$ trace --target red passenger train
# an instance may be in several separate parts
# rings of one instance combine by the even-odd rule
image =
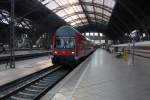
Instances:
[[[85,37],[78,31],[72,27],[70,26],[64,26],[60,27],[60,28],[56,30],[56,32],[53,36],[53,43],[52,41],[53,47],[53,53],[52,53],[53,55],[52,60],[53,64],[64,64],[74,62],[79,60],[84,57],[88,55],[93,51],[94,51],[94,43],[91,43],[93,42],[89,40]]]

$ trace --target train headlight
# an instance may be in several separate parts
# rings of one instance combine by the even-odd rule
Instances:
[[[75,52],[72,52],[72,54],[75,54]]]
[[[54,54],[57,54],[59,52],[55,51]]]

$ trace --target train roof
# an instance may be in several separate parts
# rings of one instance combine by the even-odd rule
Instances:
[[[66,26],[62,26],[56,30],[56,36],[70,36],[74,37],[76,34],[76,32],[79,32],[77,30],[70,26],[64,25]]]

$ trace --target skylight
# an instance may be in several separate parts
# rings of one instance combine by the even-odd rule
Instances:
[[[103,24],[107,24],[109,22],[111,15],[113,9],[115,5],[115,0],[47,0],[43,0],[42,4],[46,4],[46,7],[53,11],[55,13],[60,17],[70,24],[71,25],[75,27],[86,25],[91,23],[90,22],[94,23],[99,22],[101,22]],[[78,2],[80,1],[80,3]]]

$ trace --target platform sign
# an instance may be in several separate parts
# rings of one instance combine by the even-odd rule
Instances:
[[[123,51],[123,59],[126,61],[128,61],[128,48],[124,48]]]

